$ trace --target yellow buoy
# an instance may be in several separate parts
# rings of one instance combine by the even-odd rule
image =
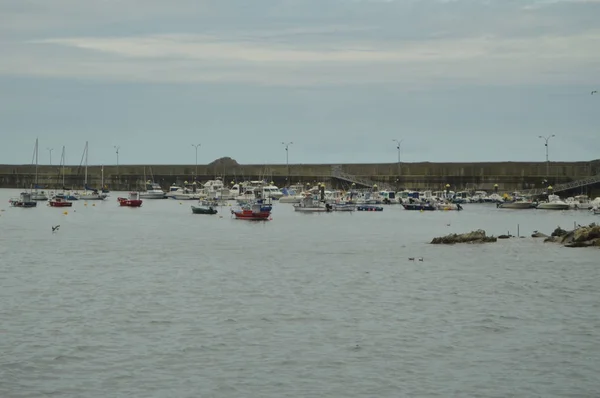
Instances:
[[[64,211],[63,214],[66,215],[69,213],[66,211]]]
[[[94,207],[95,205],[95,203],[91,205]]]

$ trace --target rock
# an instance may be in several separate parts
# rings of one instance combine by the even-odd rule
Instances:
[[[574,241],[565,245],[565,247],[573,248],[586,247],[600,247],[600,238],[584,241]]]
[[[490,237],[486,236],[486,232],[482,230],[478,230],[463,234],[452,234],[441,237],[434,238],[431,242],[431,244],[444,244],[467,243],[481,243],[496,242],[498,238],[494,237]]]
[[[556,236],[560,237],[565,235],[568,233],[567,231],[563,229],[559,226],[552,232],[551,236]]]
[[[512,236],[510,235],[500,235],[496,238],[501,239],[508,239]]]
[[[558,241],[557,238],[558,237],[546,237],[548,238],[544,239],[544,243],[548,242],[553,243]]]
[[[234,167],[239,166],[238,162],[233,159],[229,157],[224,157],[217,159],[207,165],[210,167]]]

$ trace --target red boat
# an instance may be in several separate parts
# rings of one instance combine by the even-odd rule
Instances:
[[[231,210],[231,213],[238,219],[254,221],[265,221],[270,219],[271,212],[272,206],[269,204],[263,204],[261,199],[255,203],[251,205],[247,205],[238,210]]]
[[[60,195],[56,195],[49,200],[48,205],[52,207],[70,207],[72,206],[72,202],[68,201],[64,196]]]
[[[141,200],[139,196],[139,192],[130,192],[128,198],[124,198],[118,197],[117,199],[119,203],[120,206],[125,207],[139,207],[141,206],[143,201]]]

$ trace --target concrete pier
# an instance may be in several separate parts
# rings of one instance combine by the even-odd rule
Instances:
[[[286,164],[241,165],[224,162],[197,166],[197,180],[203,182],[220,176],[226,183],[254,179],[265,179],[273,182],[280,187],[301,182],[306,183],[324,182],[332,187],[343,187],[348,185],[334,177],[334,167],[345,173],[402,189],[422,189],[441,190],[448,183],[452,190],[493,190],[496,183],[500,192],[537,188],[549,183],[553,185],[585,178],[600,173],[600,160],[575,162],[550,162],[548,176],[546,162],[453,163],[401,163],[357,164],[289,164],[289,170]],[[165,189],[170,185],[194,181],[196,165],[112,165],[104,167],[104,183],[110,190],[129,190],[136,189],[143,184],[144,176],[157,182]],[[34,185],[35,165],[0,165],[0,188],[25,188]],[[39,165],[38,170],[38,185],[47,189],[63,187],[60,166]],[[83,188],[84,170],[79,166],[66,166],[64,171],[66,188],[79,189]],[[102,166],[88,166],[88,186],[101,187]],[[586,192],[600,194],[599,186],[585,187]]]

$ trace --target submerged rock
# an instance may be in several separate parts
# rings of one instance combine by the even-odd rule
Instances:
[[[559,237],[567,235],[568,232],[560,227],[559,225],[552,233],[551,236],[557,236]]]
[[[445,244],[468,243],[483,243],[496,242],[498,238],[494,237],[490,237],[486,236],[486,232],[483,230],[477,230],[468,233],[462,234],[452,234],[441,237],[434,238],[431,242],[431,244]]]

